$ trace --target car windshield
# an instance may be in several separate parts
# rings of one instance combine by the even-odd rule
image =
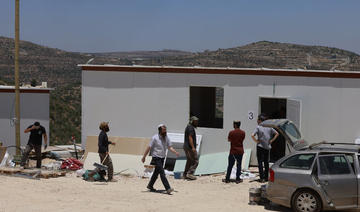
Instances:
[[[294,124],[290,122],[287,122],[283,124],[280,127],[289,137],[293,143],[294,143],[300,139],[301,139],[301,137],[300,133],[297,129],[297,128]]]

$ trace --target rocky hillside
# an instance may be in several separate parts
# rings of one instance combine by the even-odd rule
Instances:
[[[50,105],[50,119],[51,143],[56,144],[65,144],[69,142],[71,135],[75,135],[80,142],[81,116],[81,69],[76,65],[85,63],[92,58],[91,64],[156,65],[227,67],[256,67],[302,69],[329,70],[360,71],[360,56],[354,53],[340,49],[318,46],[310,46],[262,41],[239,47],[194,53],[172,50],[152,51],[96,53],[80,53],[68,52],[57,49],[37,45],[30,42],[20,41],[20,82],[28,85],[33,81],[41,82],[45,80],[50,88],[56,88],[51,92]],[[14,43],[13,39],[0,36],[0,84],[14,85]]]
[[[77,64],[86,62],[90,57],[89,55],[67,52],[57,49],[37,45],[29,42],[21,41],[20,46],[20,84],[30,84],[33,80],[39,84],[43,81],[48,82],[48,87],[55,88],[51,93],[50,98],[50,141],[53,143],[67,143],[70,139],[71,135],[75,135],[80,141],[81,113],[81,70]],[[14,85],[14,40],[9,38],[0,37],[0,80],[4,84]]]
[[[191,52],[188,52],[176,50],[172,50],[164,49],[166,50],[156,51],[142,51],[122,52],[118,52],[98,53],[94,53],[92,54],[96,57],[116,58],[126,59],[133,60],[146,60],[154,58],[164,57],[168,57],[185,56],[191,54]]]
[[[272,42],[262,41],[247,45],[228,49],[219,49],[215,51],[207,51],[183,55],[152,58],[144,58],[125,62],[123,58],[117,58],[109,56],[113,59],[112,64],[127,64],[150,65],[164,65],[187,66],[222,67],[249,67],[254,68],[258,67],[275,68],[301,69],[324,70],[360,71],[360,56],[352,52],[335,48],[319,46],[311,46]],[[95,59],[94,63],[103,64],[102,59],[110,59],[101,57]]]

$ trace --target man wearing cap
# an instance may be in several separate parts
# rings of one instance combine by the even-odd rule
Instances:
[[[276,140],[276,139],[279,135],[277,131],[272,128],[268,127],[264,127],[260,125],[262,122],[266,120],[266,118],[265,114],[260,114],[257,121],[258,125],[251,136],[253,140],[257,143],[257,154],[258,166],[260,178],[260,182],[264,182],[268,181],[269,161],[270,151],[271,147],[271,143]]]
[[[27,129],[25,129],[24,133],[26,133],[30,132],[29,140],[22,157],[20,165],[22,167],[24,167],[28,158],[29,154],[34,148],[36,156],[37,159],[36,168],[41,168],[41,163],[42,157],[41,155],[42,137],[44,138],[44,149],[48,148],[47,147],[47,136],[45,128],[41,126],[39,122],[35,122],[32,126],[31,124]]]
[[[194,173],[198,165],[198,157],[196,149],[196,144],[197,146],[196,139],[196,134],[195,129],[198,125],[198,121],[199,119],[195,116],[190,117],[190,121],[186,127],[185,131],[184,140],[184,145],[183,147],[186,155],[187,161],[185,167],[185,169],[183,175],[185,179],[194,180],[196,180],[196,177],[194,175]]]
[[[225,184],[230,182],[230,177],[233,166],[236,160],[237,165],[236,178],[236,183],[239,183],[243,181],[240,178],[241,170],[241,166],[243,154],[244,153],[243,146],[243,142],[245,137],[245,133],[244,131],[240,129],[241,122],[239,121],[234,121],[233,124],[234,130],[230,131],[228,135],[228,140],[231,144],[230,152],[228,158],[228,166],[225,181],[224,179]]]
[[[156,191],[153,187],[159,175],[164,186],[167,194],[171,194],[171,192],[175,190],[174,189],[170,187],[168,180],[167,180],[163,166],[165,157],[166,157],[166,149],[168,149],[172,152],[176,154],[176,156],[179,156],[179,153],[173,148],[168,136],[167,135],[166,126],[162,124],[161,123],[158,127],[158,133],[153,136],[149,145],[145,151],[143,156],[141,160],[144,164],[146,156],[150,153],[152,157],[151,165],[155,165],[155,169],[149,182],[147,186],[147,188],[151,191]]]

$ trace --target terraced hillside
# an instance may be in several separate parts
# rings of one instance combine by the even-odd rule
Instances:
[[[121,58],[112,57],[112,63],[117,64],[159,65],[192,66],[217,67],[245,67],[256,68],[260,67],[273,68],[306,69],[321,70],[360,71],[360,56],[352,52],[335,48],[319,46],[311,46],[262,41],[247,45],[228,49],[219,49],[215,51],[207,51],[185,55],[153,58],[146,58],[129,61],[125,61]],[[96,63],[103,64],[101,60],[106,58],[97,58]]]

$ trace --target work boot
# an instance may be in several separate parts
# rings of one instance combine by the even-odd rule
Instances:
[[[191,174],[187,174],[186,177],[188,179],[192,180],[196,180],[197,178],[197,177]]]
[[[182,178],[183,179],[187,179],[187,176],[186,178],[187,174],[185,173],[183,173]]]
[[[174,190],[173,188],[170,188],[166,190],[166,193],[170,195]]]
[[[149,189],[150,192],[156,192],[156,188],[155,190],[151,185],[150,187],[148,184],[147,189]]]
[[[237,184],[242,183],[244,181],[242,179],[238,179],[234,182]]]
[[[226,183],[230,183],[230,180],[224,179],[222,179],[222,182]]]
[[[113,178],[110,179],[108,179],[107,182],[117,182],[119,181]]]

